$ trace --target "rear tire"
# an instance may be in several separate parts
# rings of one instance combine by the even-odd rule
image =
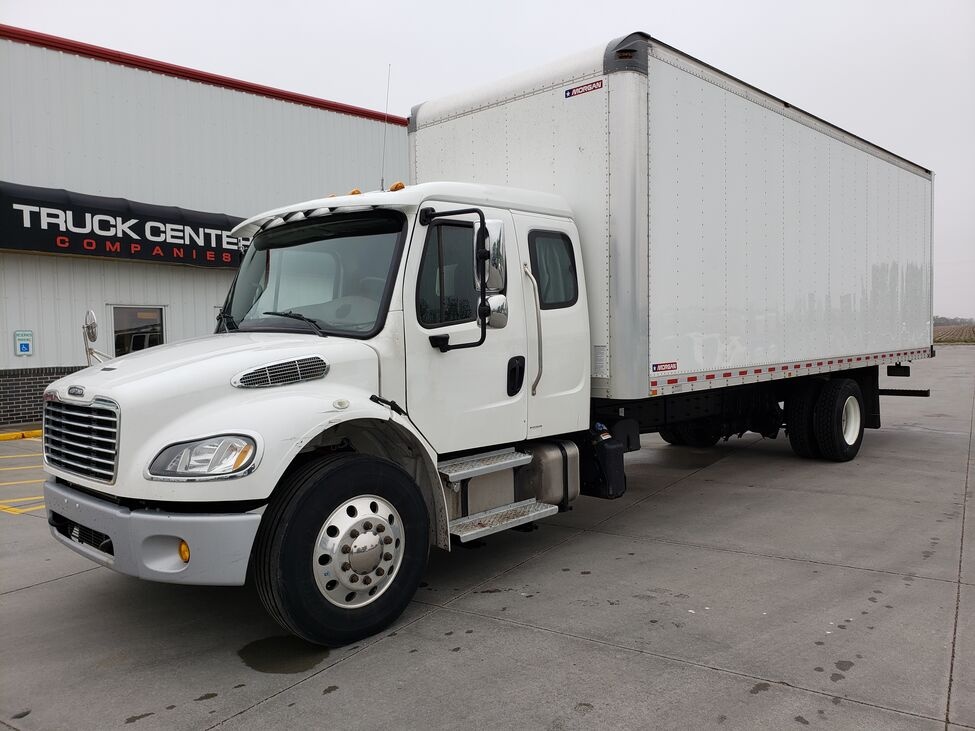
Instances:
[[[425,570],[429,544],[429,517],[418,487],[401,468],[384,460],[352,454],[342,454],[312,461],[287,476],[262,519],[253,557],[255,582],[262,602],[269,614],[286,630],[310,642],[337,648],[381,631],[401,614],[414,594]]]
[[[795,454],[804,458],[819,458],[821,454],[816,438],[814,423],[814,410],[822,388],[822,382],[817,380],[810,380],[805,385],[794,390],[786,402],[786,425],[790,444]]]
[[[662,439],[671,445],[678,446],[683,446],[685,443],[681,431],[677,428],[671,428],[667,429],[661,429],[658,433]]]
[[[861,390],[857,382],[851,379],[836,379],[828,382],[821,391],[814,410],[814,420],[816,440],[823,458],[831,461],[842,462],[852,460],[857,454],[862,443],[864,427],[864,404]]]
[[[701,421],[681,425],[678,429],[685,445],[693,447],[706,448],[715,446],[721,437],[717,425],[710,421]]]

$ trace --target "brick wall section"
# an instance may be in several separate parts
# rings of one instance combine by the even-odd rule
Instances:
[[[0,425],[41,421],[43,408],[43,392],[50,383],[62,377],[80,370],[84,366],[61,366],[57,367],[13,369],[0,369]]]

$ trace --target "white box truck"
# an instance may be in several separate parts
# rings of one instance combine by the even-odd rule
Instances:
[[[233,235],[252,239],[213,336],[148,349],[86,369],[53,384],[45,394],[44,439],[47,514],[54,538],[104,566],[149,580],[234,586],[252,577],[269,612],[283,627],[312,642],[340,645],[378,631],[402,612],[422,578],[430,545],[443,549],[565,510],[581,494],[612,499],[625,491],[623,452],[639,448],[640,434],[658,432],[674,446],[706,447],[749,430],[773,438],[784,428],[794,450],[803,457],[845,461],[857,455],[865,429],[880,427],[879,367],[907,376],[910,361],[932,356],[930,172],[637,32],[594,51],[489,88],[415,108],[410,121],[412,184],[294,204],[246,220]]]

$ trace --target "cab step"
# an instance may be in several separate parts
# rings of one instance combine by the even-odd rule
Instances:
[[[502,470],[509,469],[529,464],[533,460],[533,455],[515,451],[513,448],[448,460],[438,463],[438,471],[445,477],[448,482],[455,483],[482,475]]]
[[[503,506],[451,521],[450,526],[450,533],[458,538],[463,543],[504,530],[525,524],[558,513],[558,506],[538,502],[534,498]]]

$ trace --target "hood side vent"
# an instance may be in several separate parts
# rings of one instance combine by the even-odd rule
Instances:
[[[263,388],[288,385],[300,382],[322,378],[327,374],[329,367],[325,360],[317,356],[281,361],[254,368],[236,375],[231,382],[234,387],[243,388]]]

